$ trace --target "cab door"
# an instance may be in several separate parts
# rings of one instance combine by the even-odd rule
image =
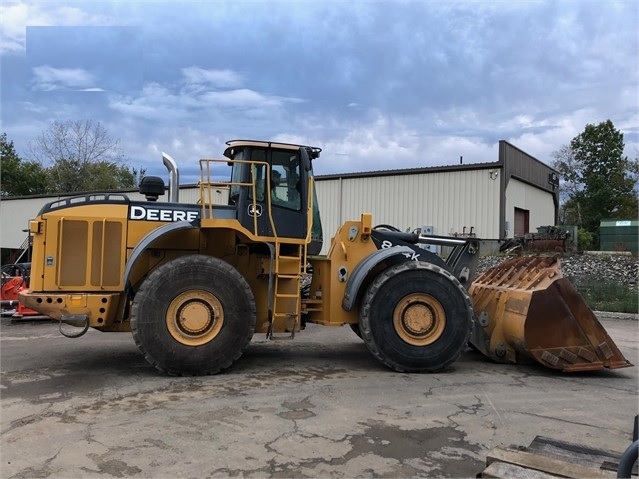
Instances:
[[[238,207],[238,219],[245,228],[261,236],[306,239],[307,223],[306,218],[307,176],[300,163],[300,151],[291,149],[255,148],[246,148],[243,153],[242,158],[251,162],[235,164],[233,174],[237,177],[242,176],[242,182],[252,185],[236,189],[235,194],[231,194],[230,201]],[[242,169],[241,175],[237,171],[237,167]],[[256,223],[258,231],[254,231]]]

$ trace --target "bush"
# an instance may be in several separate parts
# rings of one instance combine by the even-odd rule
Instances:
[[[580,227],[577,234],[578,238],[578,249],[581,251],[586,251],[593,247],[594,237],[592,233]]]
[[[571,278],[572,282],[591,310],[627,313],[639,313],[639,301],[636,288],[623,285],[613,281],[603,281],[599,278],[593,277],[580,277],[579,279]]]

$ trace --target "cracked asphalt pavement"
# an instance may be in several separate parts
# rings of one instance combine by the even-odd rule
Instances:
[[[0,477],[5,478],[137,477],[141,478],[290,477],[473,477],[482,470],[486,455],[495,446],[527,446],[537,435],[622,452],[631,442],[633,416],[638,414],[638,367],[567,375],[537,367],[494,364],[470,349],[446,372],[427,376],[393,373],[378,362],[348,327],[336,329],[311,325],[292,341],[269,341],[257,334],[245,355],[227,372],[218,376],[180,378],[163,376],[145,362],[129,333],[101,333],[92,329],[80,339],[64,339],[53,322],[10,323],[4,318],[0,332]],[[628,360],[639,363],[639,322],[635,320],[601,320]]]

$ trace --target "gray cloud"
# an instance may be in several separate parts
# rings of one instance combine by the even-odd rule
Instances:
[[[220,88],[230,88],[242,86],[243,82],[242,76],[236,72],[227,69],[221,70],[209,70],[194,66],[180,69],[186,83],[196,85],[209,85]]]
[[[95,88],[96,76],[90,72],[80,68],[55,68],[48,65],[45,65],[32,68],[33,74],[30,84],[31,88],[35,90],[51,91],[54,90],[82,90]]]
[[[102,26],[27,26],[27,63],[34,75],[29,84],[36,90],[43,89],[49,91],[59,89],[131,91],[142,89],[143,80],[142,67],[142,40],[141,30],[136,27]]]
[[[162,174],[158,152],[164,150],[187,162],[185,177],[195,180],[197,157],[220,156],[225,140],[239,136],[314,144],[325,149],[316,167],[322,173],[457,163],[461,155],[465,162],[496,160],[498,139],[506,139],[543,161],[551,161],[551,153],[584,129],[585,125],[610,119],[625,132],[629,155],[638,146],[639,40],[635,32],[639,8],[635,2],[384,2],[184,2],[179,4],[135,1],[125,4],[118,2],[16,4],[11,7],[12,26],[2,26],[9,44],[23,45],[26,25],[67,25],[76,18],[79,25],[137,25],[139,33],[135,38],[142,52],[140,62],[128,57],[123,63],[103,52],[124,79],[134,71],[144,84],[137,92],[103,81],[111,78],[89,61],[46,63],[42,58],[26,60],[26,71],[38,78],[33,68],[80,69],[95,80],[77,83],[112,90],[95,95],[67,92],[26,92],[19,48],[1,46],[3,126],[18,148],[52,119],[93,117],[109,127],[120,139],[135,166],[143,165]]]

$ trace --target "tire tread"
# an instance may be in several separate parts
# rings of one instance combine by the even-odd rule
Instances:
[[[429,270],[445,277],[463,296],[469,316],[469,325],[467,329],[464,344],[467,344],[471,334],[472,310],[472,303],[466,291],[456,278],[448,271],[436,265],[426,262],[406,261],[390,267],[380,273],[372,282],[365,293],[362,301],[363,305],[360,310],[360,318],[359,327],[363,340],[372,354],[386,366],[398,372],[405,373],[425,372],[432,373],[441,372],[460,358],[464,350],[463,346],[444,363],[434,366],[420,368],[406,367],[389,358],[376,343],[374,339],[370,321],[370,315],[372,304],[370,300],[382,289],[387,281],[393,277],[404,272],[419,269]]]
[[[231,265],[217,258],[203,255],[190,255],[177,258],[156,268],[143,282],[136,294],[132,304],[130,317],[132,334],[134,341],[148,363],[161,373],[173,376],[179,376],[188,375],[177,368],[165,368],[160,363],[146,348],[140,334],[139,321],[140,305],[152,291],[151,285],[160,280],[166,275],[168,270],[176,268],[202,266],[202,263],[214,264],[225,273],[229,281],[235,279],[240,287],[244,296],[250,299],[251,320],[246,335],[242,339],[240,346],[232,356],[226,357],[225,361],[216,363],[213,367],[209,365],[195,371],[191,371],[187,374],[193,376],[206,375],[211,375],[219,373],[230,367],[234,362],[240,358],[252,339],[256,322],[255,313],[256,309],[253,294],[248,284],[238,271]]]

